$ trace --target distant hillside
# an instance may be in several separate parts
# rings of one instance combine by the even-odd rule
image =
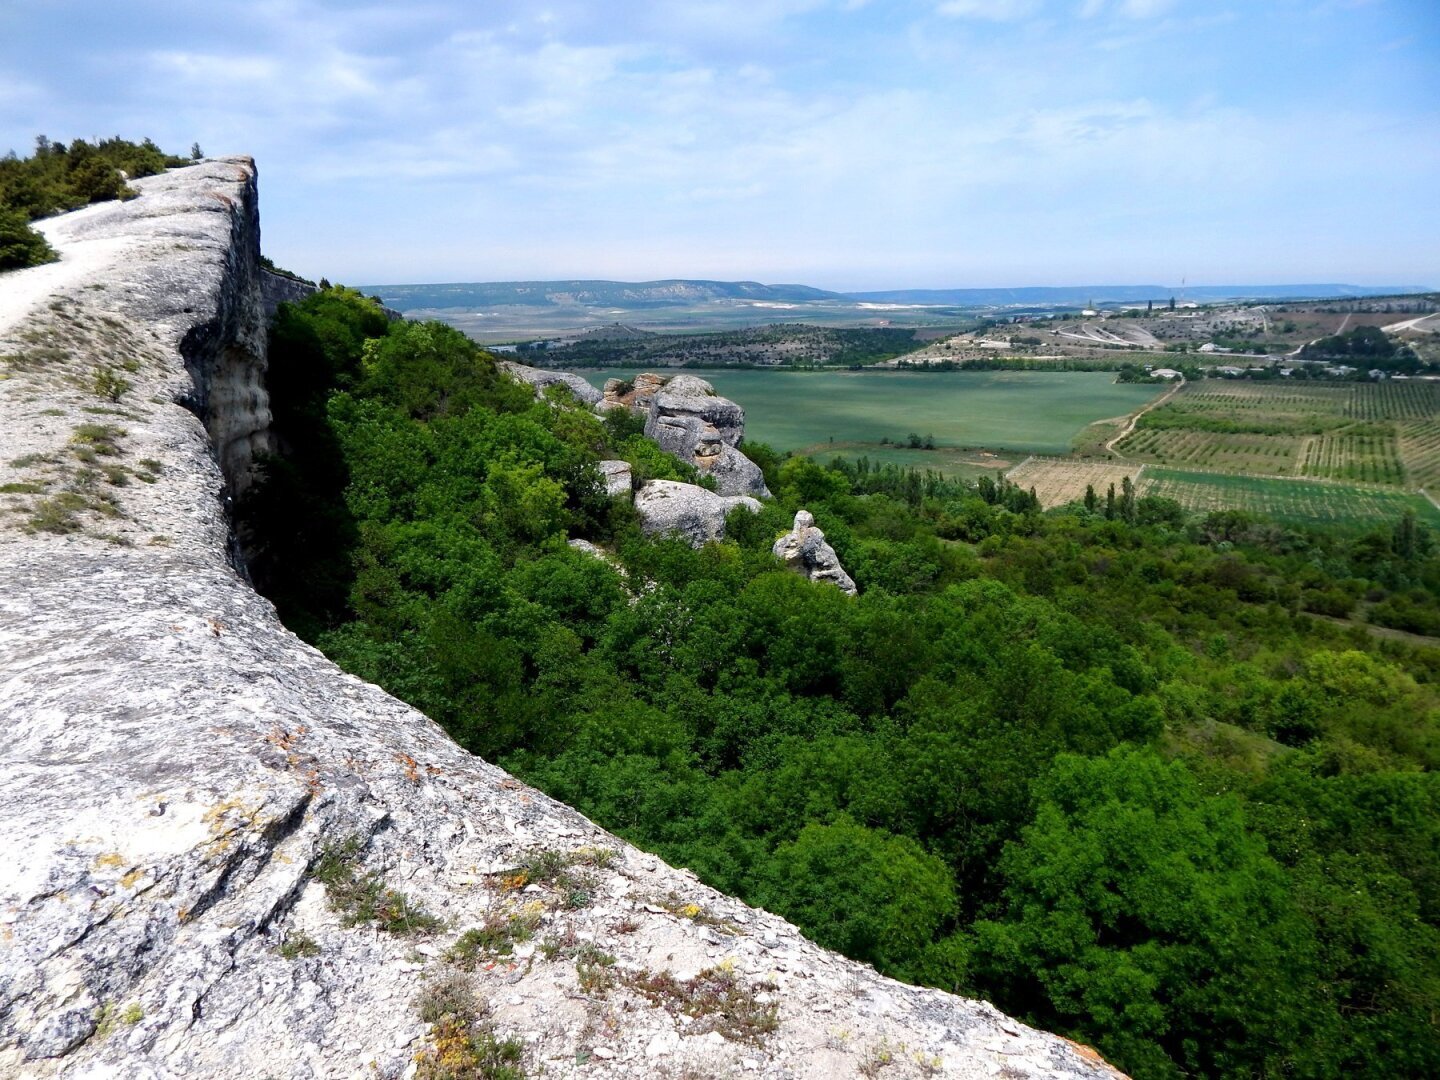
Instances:
[[[863,302],[964,306],[1048,306],[1069,307],[1096,304],[1155,301],[1167,301],[1173,296],[1197,302],[1249,299],[1311,299],[1374,296],[1429,292],[1422,286],[1396,286],[1370,287],[1342,284],[1297,284],[1292,285],[1159,286],[1155,285],[1097,285],[1054,287],[889,290],[846,294],[851,298]]]
[[[798,324],[777,324],[729,332],[686,335],[646,335],[626,337],[588,333],[562,345],[543,342],[517,349],[524,362],[549,367],[631,366],[635,367],[833,365],[871,364],[912,352],[922,346],[911,329],[887,328],[829,328]]]
[[[577,306],[581,307],[614,306],[628,309],[675,306],[726,300],[796,303],[845,299],[838,294],[801,285],[768,285],[755,282],[728,282],[680,279],[631,283],[597,280],[539,281],[362,286],[363,293],[380,295],[388,306],[401,310],[461,308],[468,309],[501,306]]]

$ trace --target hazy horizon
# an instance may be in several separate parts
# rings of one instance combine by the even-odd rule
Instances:
[[[1139,280],[1124,281],[998,282],[923,284],[900,284],[886,283],[860,286],[850,289],[829,288],[810,281],[790,281],[766,280],[752,276],[717,278],[691,274],[663,274],[651,277],[608,278],[581,274],[559,274],[546,277],[364,281],[364,287],[393,287],[413,285],[475,285],[536,282],[541,283],[597,281],[635,285],[666,281],[703,281],[724,283],[751,282],[771,287],[804,286],[844,294],[868,293],[872,292],[990,290],[1117,288],[1160,288],[1164,289],[1242,287],[1271,288],[1327,284],[1373,288],[1389,287],[1420,292],[1440,291],[1440,285],[1426,282],[1401,282],[1381,274],[1372,281],[1359,280],[1353,275],[1326,282],[1293,280],[1259,281],[1254,280],[1188,281],[1182,284]]]
[[[398,5],[362,0],[224,0],[188,9],[154,0],[129,3],[13,1],[0,9],[0,151],[28,152],[35,138],[152,137],[168,150],[253,154],[260,165],[265,252],[309,277],[404,283],[565,279],[652,280],[669,276],[799,283],[845,292],[908,288],[1028,287],[1075,281],[1440,283],[1440,7],[1431,0],[1273,0],[1265,4],[1179,0],[630,0]]]

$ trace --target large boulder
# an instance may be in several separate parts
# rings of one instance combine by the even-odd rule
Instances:
[[[760,469],[738,449],[744,430],[744,411],[736,403],[717,395],[709,382],[692,375],[679,374],[666,380],[652,374],[637,376],[628,392],[616,379],[607,384],[606,398],[646,412],[645,434],[677,459],[714,478],[719,495],[767,498],[771,496]]]
[[[567,387],[575,398],[586,407],[592,408],[600,404],[603,399],[603,394],[582,377],[569,372],[535,368],[512,361],[500,361],[498,366],[504,371],[533,387],[537,397],[542,396],[547,387],[558,384]]]
[[[814,525],[814,517],[807,511],[801,510],[796,514],[792,531],[777,539],[771,552],[790,567],[804,574],[811,580],[832,583],[850,596],[858,593],[854,581],[843,568],[833,547],[825,540],[824,533]]]
[[[717,493],[724,495],[744,495],[756,498],[769,498],[770,494],[761,469],[740,451],[723,443],[719,454],[712,457],[696,457],[694,463],[703,476],[708,475],[714,479]]]
[[[735,507],[741,506],[756,513],[762,508],[757,500],[748,496],[724,496],[695,485],[663,480],[652,480],[645,484],[636,495],[635,505],[643,531],[649,534],[673,533],[681,536],[697,548],[710,541],[723,539],[726,515]]]
[[[710,428],[729,446],[738,447],[744,435],[744,411],[738,404],[717,394],[710,383],[695,376],[682,374],[672,377],[655,393],[649,410],[651,423],[673,417],[694,417]]]

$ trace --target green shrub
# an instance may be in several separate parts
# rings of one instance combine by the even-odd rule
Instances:
[[[29,227],[25,214],[18,210],[0,205],[0,270],[8,270],[38,265],[56,260],[58,256],[43,236]]]

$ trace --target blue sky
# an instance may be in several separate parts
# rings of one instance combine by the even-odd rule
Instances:
[[[205,4],[76,0],[5,0],[0,7],[0,148],[27,152],[35,137],[150,136],[167,149],[252,154],[260,163],[265,250],[278,262],[310,275],[365,283],[542,278],[740,277],[842,289],[1143,282],[1158,284],[1321,281],[1440,285],[1440,0],[657,0],[653,2],[208,0]]]

